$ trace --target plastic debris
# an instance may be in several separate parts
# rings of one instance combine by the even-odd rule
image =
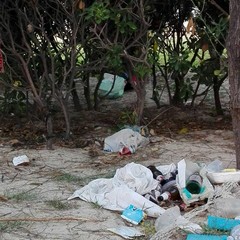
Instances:
[[[178,227],[185,230],[186,231],[194,233],[200,233],[202,232],[202,228],[197,224],[191,222],[182,216],[181,216],[179,207],[177,206],[173,206],[175,207],[168,208],[163,214],[158,217],[155,223],[155,228],[157,232],[166,232],[176,227]]]
[[[231,229],[230,236],[228,236],[227,240],[239,240],[240,238],[240,225],[238,225],[236,226]]]
[[[176,179],[177,181],[177,186],[178,186],[181,197],[185,204],[189,205],[194,202],[201,200],[207,199],[213,196],[214,192],[214,189],[207,176],[206,166],[204,165],[200,165],[191,161],[185,161],[183,158],[178,164],[178,174]],[[192,193],[186,188],[187,180],[190,176],[195,173],[197,173],[201,176],[202,180],[201,188],[199,193],[198,194]]]
[[[188,233],[187,238],[186,240],[227,240],[227,235],[214,235],[200,234],[202,235],[198,234],[189,234]]]
[[[223,163],[219,160],[216,160],[207,165],[206,170],[207,168],[207,176],[213,185],[214,184],[220,184],[228,182],[240,182],[240,170],[234,169],[227,169],[229,168],[224,169],[223,167]]]
[[[145,214],[144,213],[142,209],[139,209],[132,205],[129,205],[122,213],[121,217],[129,222],[130,222],[136,225],[140,223],[143,219]]]
[[[231,219],[229,218],[225,218],[214,216],[208,216],[207,223],[208,227],[212,229],[222,230],[227,231],[231,230],[232,228],[240,224],[240,220]]]
[[[240,199],[235,198],[231,198],[229,195],[229,198],[218,198],[213,200],[213,205],[212,203],[208,210],[209,213],[215,216],[227,218],[235,218],[239,216],[240,214]]]
[[[18,156],[13,158],[13,162],[14,166],[25,165],[29,165],[30,162],[28,157],[25,155],[20,155],[22,156]]]
[[[124,147],[131,149],[130,148],[134,149],[135,152],[139,147],[144,146],[149,143],[149,139],[143,136],[138,132],[134,131],[131,129],[123,129],[119,131],[110,136],[106,137],[104,141],[104,149],[102,150],[109,152],[119,152]]]
[[[110,99],[115,99],[120,97],[123,96],[124,92],[124,88],[126,84],[126,80],[123,78],[119,76],[115,75],[115,76],[111,74],[105,73],[104,76],[104,78],[101,83],[99,87],[99,95],[103,97],[105,96]]]

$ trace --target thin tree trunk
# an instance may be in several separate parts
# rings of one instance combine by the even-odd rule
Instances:
[[[214,98],[216,111],[217,115],[223,115],[223,111],[220,98],[220,94],[219,93],[221,84],[219,82],[218,76],[214,76],[213,79],[213,84]]]
[[[47,116],[46,121],[47,135],[46,140],[47,138],[47,148],[48,150],[52,150],[53,148],[53,129],[52,116],[50,112]]]
[[[236,167],[240,170],[240,83],[240,27],[240,0],[230,0],[230,21],[228,37],[228,49],[229,73],[230,95],[231,96],[230,101],[231,107],[232,121],[236,151]]]
[[[137,88],[139,89],[135,90],[137,95],[137,99],[135,111],[136,111],[137,118],[136,120],[136,124],[140,126],[141,124],[142,119],[143,115],[144,106],[146,93],[145,87],[144,86],[141,88]]]
[[[72,94],[74,107],[76,111],[81,111],[81,108],[80,99],[78,95],[76,87],[76,84],[73,80],[71,94]]]
[[[160,103],[159,96],[158,92],[156,88],[157,88],[157,84],[156,71],[156,67],[155,62],[152,66],[153,84],[152,82],[153,87],[152,92],[152,98],[156,104],[158,109],[159,107],[160,109]]]

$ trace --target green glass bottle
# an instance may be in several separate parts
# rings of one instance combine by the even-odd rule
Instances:
[[[186,184],[186,188],[190,193],[195,194],[199,194],[201,191],[202,183],[203,179],[202,178],[198,172],[193,173],[195,174],[190,175],[188,179],[187,180]]]

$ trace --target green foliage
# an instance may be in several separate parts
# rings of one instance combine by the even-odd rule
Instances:
[[[13,90],[6,91],[4,97],[1,98],[2,102],[0,106],[1,112],[6,113],[8,114],[13,113],[18,116],[20,116],[24,114],[26,110],[26,98],[25,94],[21,91],[16,90],[12,89]]]
[[[117,124],[121,127],[120,128],[125,125],[135,125],[137,117],[136,112],[129,109],[126,109],[122,111],[120,116],[119,119],[119,124]]]
[[[171,53],[169,57],[169,63],[170,69],[174,70],[175,71],[185,75],[188,71],[191,66],[191,64],[189,60],[189,56],[190,52],[189,50],[183,49],[180,53],[176,52],[176,51]]]
[[[123,51],[123,49],[121,45],[119,44],[115,44],[117,45],[113,45],[110,50],[106,53],[106,61],[108,66],[118,72],[122,71],[123,66],[122,57],[121,59],[121,54]]]
[[[0,111],[3,113],[8,114],[12,113],[18,116],[22,116],[25,112],[26,110],[26,96],[23,90],[20,90],[20,87],[22,87],[22,82],[19,80],[17,80],[13,82],[12,86],[8,87],[5,87],[5,91],[3,96],[0,97]],[[12,81],[6,76],[4,76],[0,78],[0,81],[2,81],[8,85],[9,85],[7,81]]]
[[[110,18],[110,14],[111,12],[109,8],[108,7],[109,1],[106,0],[101,2],[99,1],[94,1],[94,3],[88,8],[86,10],[87,15],[86,16],[86,20],[93,20],[98,24],[99,24],[109,19]]]
[[[143,79],[147,76],[145,75],[149,75],[151,73],[151,69],[145,64],[144,64],[139,63],[135,65],[134,71],[136,74],[137,78],[142,79]]]

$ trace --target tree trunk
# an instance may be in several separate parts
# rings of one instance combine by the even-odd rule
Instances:
[[[145,86],[141,87],[143,88],[139,88],[135,90],[137,95],[137,100],[135,109],[137,117],[136,122],[136,124],[140,126],[141,124],[142,119],[143,115],[144,106],[146,93]]]
[[[153,79],[152,86],[153,84],[152,88],[153,86],[152,94],[152,98],[156,104],[158,109],[159,107],[160,109],[160,101],[158,92],[157,88],[157,84],[156,71],[156,67],[155,62],[152,66],[152,71]]]
[[[219,93],[221,85],[219,82],[218,76],[214,76],[213,79],[213,84],[214,98],[216,111],[217,115],[223,115],[223,111],[222,107]]]
[[[73,80],[71,94],[72,94],[74,107],[76,111],[81,111],[81,106],[79,97],[77,92],[76,85],[76,84]]]
[[[49,113],[46,118],[46,122],[47,134],[47,138],[46,136],[47,142],[47,149],[49,150],[53,150],[53,128],[52,117],[51,113]]]
[[[91,91],[90,84],[90,75],[89,73],[85,73],[83,76],[84,90],[84,94],[86,101],[87,105],[87,109],[90,110],[94,109],[93,108],[91,98],[91,94],[90,89]]]
[[[228,67],[229,74],[230,94],[231,98],[230,102],[231,106],[232,121],[236,151],[236,167],[240,170],[240,83],[240,27],[240,0],[230,0],[230,21],[228,37],[228,53],[229,69]]]

